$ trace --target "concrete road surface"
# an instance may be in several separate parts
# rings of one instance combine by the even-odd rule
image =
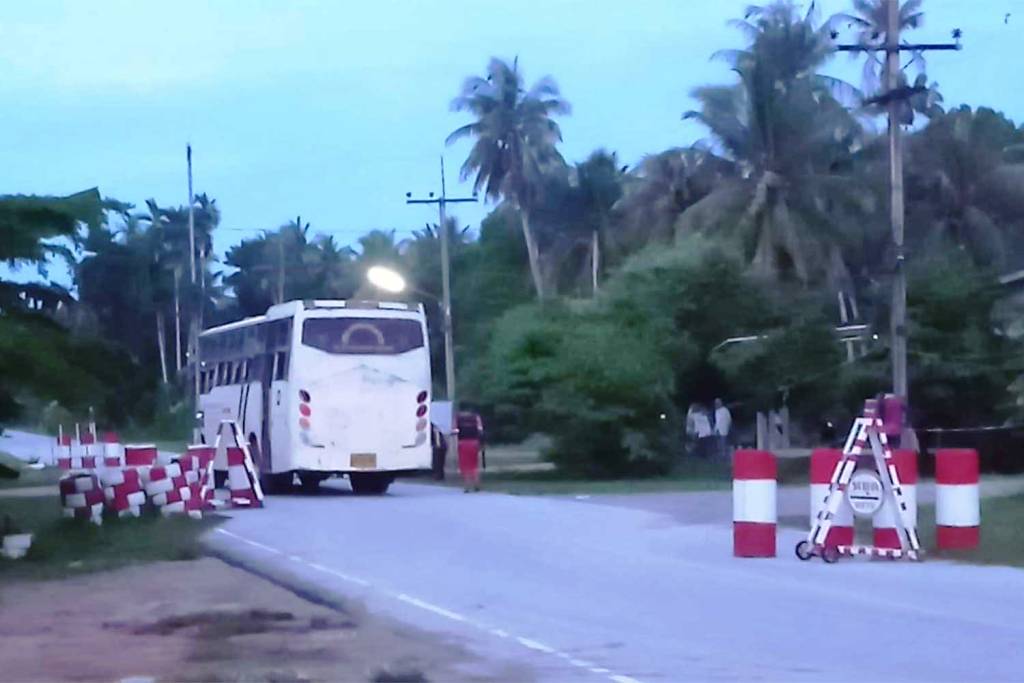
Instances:
[[[346,599],[363,599],[367,606],[463,643],[486,659],[524,664],[539,680],[602,681],[758,680],[777,681],[905,681],[1022,680],[1024,672],[1024,571],[928,561],[920,564],[845,560],[835,565],[797,561],[791,552],[800,534],[780,530],[778,559],[733,560],[729,516],[692,515],[701,523],[688,523],[686,494],[677,494],[678,510],[661,497],[652,510],[567,498],[474,494],[428,485],[396,484],[388,496],[362,498],[347,493],[343,483],[316,496],[275,496],[263,510],[239,511],[209,538],[214,547],[253,567]]]
[[[0,451],[6,452],[24,461],[38,460],[46,464],[54,464],[52,448],[56,441],[54,437],[36,434],[15,430],[6,430],[0,436]]]

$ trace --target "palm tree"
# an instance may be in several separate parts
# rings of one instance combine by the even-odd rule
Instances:
[[[623,237],[628,242],[641,245],[653,241],[669,243],[675,235],[677,222],[686,209],[707,195],[724,180],[734,176],[735,167],[733,163],[699,147],[671,149],[644,157],[637,166],[625,179],[624,194],[615,207],[622,216]]]
[[[516,58],[511,64],[493,57],[488,64],[486,77],[470,77],[464,81],[460,94],[451,103],[452,110],[470,112],[477,120],[453,131],[446,140],[447,145],[463,138],[474,138],[473,146],[461,169],[463,180],[475,173],[474,190],[483,192],[487,199],[505,198],[519,209],[523,234],[527,249],[531,275],[538,298],[545,299],[546,293],[538,243],[530,224],[530,215],[543,184],[543,177],[552,167],[564,167],[564,161],[555,146],[562,140],[560,128],[552,117],[570,113],[569,104],[561,98],[557,84],[549,77],[543,78],[526,91]]]
[[[576,202],[582,221],[590,230],[589,260],[590,264],[590,277],[592,293],[596,296],[599,286],[599,278],[601,266],[601,243],[608,240],[613,218],[612,211],[615,204],[621,198],[623,191],[623,178],[625,167],[620,166],[616,153],[600,149],[593,152],[584,162],[576,164],[571,182],[575,188]]]
[[[965,105],[932,120],[926,128],[910,139],[910,162],[908,170],[908,184],[912,224],[926,229],[922,240],[950,243],[966,251],[979,265],[1004,265],[1017,240],[1007,232],[1011,226],[1017,228],[1024,208],[1021,190],[1024,185],[1024,164],[1018,163],[1015,152],[1024,141],[1024,132],[1001,114],[985,107],[974,111]]]
[[[331,235],[320,235],[311,243],[312,270],[315,274],[316,287],[321,297],[344,299],[351,298],[358,286],[358,277],[354,266],[355,252],[349,247],[342,247],[335,243]]]
[[[825,276],[837,287],[848,278],[839,246],[844,236],[839,228],[844,215],[869,209],[870,193],[846,173],[853,155],[862,143],[862,129],[837,98],[853,95],[853,88],[815,72],[830,55],[830,21],[819,24],[813,9],[801,17],[790,2],[780,2],[764,8],[749,8],[746,20],[737,24],[753,38],[749,49],[717,54],[730,62],[740,81],[732,86],[703,86],[692,92],[701,109],[683,114],[709,128],[717,151],[733,164],[733,176],[724,178],[711,193],[683,212],[679,230],[731,227],[750,256],[754,273],[776,278],[790,276],[805,284]]]
[[[843,13],[836,15],[835,20],[839,22],[845,22],[856,30],[858,44],[871,48],[881,48],[886,44],[888,31],[888,0],[853,0],[854,14]],[[884,80],[885,70],[885,60],[879,57],[880,51],[868,50],[862,53],[851,53],[853,57],[866,56],[862,77],[862,89],[869,94],[875,94],[880,90]],[[899,23],[900,31],[915,29],[923,25],[924,15],[921,9],[922,0],[906,0],[899,8]],[[912,60],[923,71],[924,61],[922,53],[915,53]]]

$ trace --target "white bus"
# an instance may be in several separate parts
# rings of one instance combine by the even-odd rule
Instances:
[[[422,304],[309,300],[273,305],[266,314],[205,330],[200,336],[200,406],[204,441],[212,444],[222,419],[236,420],[250,445],[261,480],[270,492],[288,486],[296,473],[303,487],[313,488],[331,475],[347,475],[355,493],[384,494],[396,475],[431,469],[429,406],[431,381],[428,337]]]

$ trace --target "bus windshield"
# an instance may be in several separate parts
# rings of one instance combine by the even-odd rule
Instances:
[[[402,353],[425,346],[420,321],[408,319],[388,318],[319,318],[306,320],[303,324],[301,344],[333,354],[388,355]]]

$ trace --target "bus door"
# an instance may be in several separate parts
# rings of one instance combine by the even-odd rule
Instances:
[[[261,416],[260,449],[260,459],[259,466],[262,471],[267,472],[271,471],[272,454],[271,425],[271,396],[274,368],[273,353],[263,353],[258,360],[258,373],[257,378],[260,384]]]

